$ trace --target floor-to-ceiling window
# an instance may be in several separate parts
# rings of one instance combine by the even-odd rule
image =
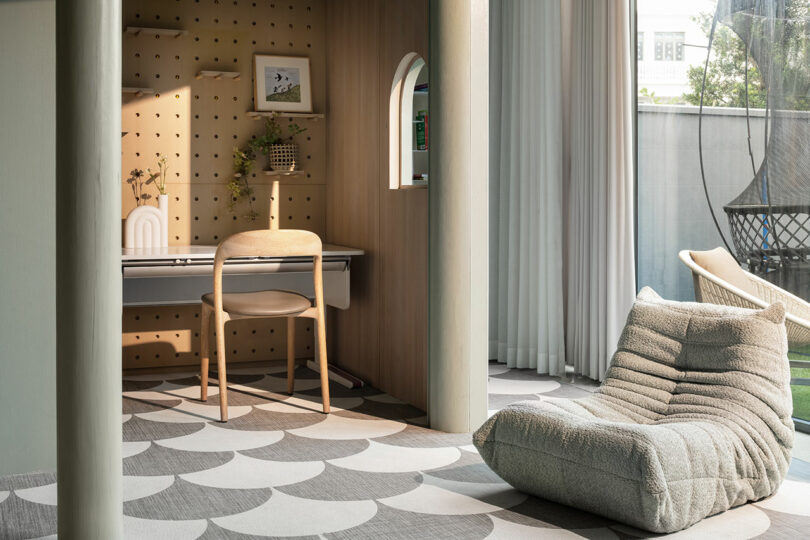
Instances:
[[[764,0],[747,6],[725,0],[682,0],[678,2],[636,0],[638,106],[637,111],[638,285],[650,285],[668,299],[694,300],[691,272],[677,259],[680,249],[702,250],[725,245],[749,270],[786,286],[803,299],[810,299],[810,172],[803,166],[810,137],[810,29],[807,0]],[[810,388],[797,379],[810,377],[810,370],[796,364],[792,369],[795,416],[810,420]],[[810,360],[810,348],[791,345],[793,361]],[[729,225],[737,218],[736,230]],[[766,210],[751,211],[752,206]]]

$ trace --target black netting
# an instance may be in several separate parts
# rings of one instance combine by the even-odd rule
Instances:
[[[716,22],[727,26],[740,37],[761,74],[761,82],[767,95],[765,112],[766,122],[765,155],[747,187],[724,208],[729,221],[733,243],[738,259],[751,265],[752,269],[762,271],[787,264],[810,261],[810,26],[808,1],[770,0],[719,0]]]

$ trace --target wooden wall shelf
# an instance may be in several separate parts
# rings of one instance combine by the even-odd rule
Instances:
[[[241,76],[240,72],[221,71],[203,70],[194,75],[197,80],[206,78],[218,80],[226,79],[233,80],[240,80]]]
[[[154,94],[155,90],[151,88],[126,87],[122,87],[122,93],[127,94],[133,94],[137,97],[147,94]]]
[[[273,116],[291,118],[299,118],[317,120],[326,118],[324,114],[314,113],[281,112],[275,111],[248,111],[247,115],[256,119],[264,117],[271,117]]]
[[[264,170],[263,173],[268,176],[293,176],[306,174],[305,171],[300,170],[288,171],[284,171]]]
[[[177,29],[158,28],[140,27],[129,26],[125,28],[125,33],[137,36],[142,35],[147,35],[164,36],[176,38],[186,35],[189,31]]]

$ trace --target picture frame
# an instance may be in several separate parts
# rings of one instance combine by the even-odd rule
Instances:
[[[301,112],[307,113],[312,112],[311,81],[310,76],[310,62],[308,57],[300,57],[254,54],[254,102],[256,111]]]

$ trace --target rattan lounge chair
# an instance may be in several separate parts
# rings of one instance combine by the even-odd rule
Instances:
[[[786,324],[788,340],[791,348],[810,345],[810,303],[748,272],[741,270],[745,278],[748,291],[741,289],[697,264],[688,250],[684,250],[679,253],[679,258],[692,272],[696,301],[701,302],[754,309],[762,309],[778,301],[782,302],[786,307]]]

